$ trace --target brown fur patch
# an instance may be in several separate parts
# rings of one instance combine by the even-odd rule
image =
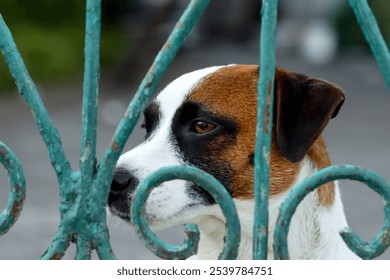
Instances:
[[[199,102],[217,114],[236,120],[238,124],[238,133],[235,141],[233,145],[224,150],[222,154],[218,154],[219,160],[221,159],[230,163],[234,175],[231,189],[233,197],[242,199],[249,198],[253,198],[254,171],[254,167],[248,160],[248,156],[254,153],[255,148],[257,105],[257,98],[258,66],[252,65],[238,65],[236,66],[225,67],[206,77],[194,88],[187,98],[187,101]],[[292,163],[282,156],[277,148],[274,135],[272,139],[270,159],[270,195],[273,196],[282,193],[291,187],[299,171],[300,163]]]
[[[307,154],[314,163],[318,170],[322,169],[331,165],[331,161],[328,154],[323,138],[319,137],[311,147],[308,151]],[[329,182],[318,189],[318,195],[320,204],[324,206],[330,206],[333,204],[335,196],[335,186],[333,182]]]
[[[259,67],[256,65],[236,65],[223,68],[203,78],[188,96],[186,101],[198,102],[216,114],[235,120],[238,125],[238,131],[234,143],[216,155],[209,155],[215,158],[215,162],[224,161],[229,162],[233,173],[233,181],[231,185],[231,190],[233,197],[243,199],[249,199],[254,197],[254,167],[248,159],[254,152],[255,148],[257,108],[257,88]],[[300,162],[294,163],[288,160],[281,154],[276,141],[275,133],[273,130],[271,142],[270,165],[270,197],[286,192],[292,185],[295,181],[299,172],[301,164]],[[313,159],[318,170],[331,164],[325,147],[321,138],[319,138],[310,150],[309,156]],[[321,204],[328,205],[333,202],[334,190],[332,182],[320,188],[318,192]],[[213,145],[218,145],[218,141],[214,141]],[[277,71],[285,71],[283,70],[277,69]]]

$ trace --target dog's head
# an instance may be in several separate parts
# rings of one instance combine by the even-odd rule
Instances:
[[[201,168],[214,176],[223,184],[234,199],[253,199],[254,171],[254,159],[257,109],[257,91],[259,67],[252,65],[232,65],[220,67],[212,67],[185,74],[168,85],[144,111],[144,127],[146,131],[145,141],[130,151],[121,156],[118,162],[111,188],[108,202],[111,212],[130,222],[130,205],[134,192],[141,181],[150,173],[166,166],[189,164]],[[300,167],[300,163],[319,136],[330,119],[336,116],[344,98],[342,91],[336,86],[325,81],[277,68],[274,87],[275,93],[273,127],[270,160],[270,193],[271,197],[287,190],[294,182]],[[199,215],[208,207],[215,203],[214,199],[198,185],[180,180],[174,180],[163,183],[152,191],[146,204],[146,214],[149,222],[154,228],[189,222]]]

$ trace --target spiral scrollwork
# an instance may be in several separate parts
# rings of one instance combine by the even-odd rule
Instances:
[[[360,257],[364,259],[371,259],[376,257],[383,253],[390,245],[390,184],[380,175],[370,170],[350,165],[344,166],[332,166],[321,170],[303,181],[294,187],[283,202],[281,206],[274,233],[274,249],[275,259],[289,259],[287,243],[287,237],[290,223],[293,215],[298,206],[305,196],[322,185],[334,180],[345,179],[357,180],[366,184],[381,196],[384,202],[384,224],[380,233],[377,234],[370,242],[366,242],[356,235],[352,229],[348,228],[342,229],[340,233],[347,246]]]
[[[0,235],[3,235],[10,230],[17,220],[22,210],[26,195],[26,187],[25,178],[21,164],[16,156],[4,143],[0,142],[0,161],[7,171],[8,171],[10,183],[10,193],[8,199],[7,208],[1,213],[0,218]]]
[[[174,246],[160,240],[151,230],[146,220],[145,213],[145,204],[148,197],[152,190],[163,182],[177,179],[188,180],[193,182],[199,185],[212,195],[216,202],[219,204],[226,219],[226,230],[225,243],[223,251],[220,255],[218,259],[235,259],[237,255],[240,238],[240,226],[237,212],[233,200],[223,185],[211,175],[193,166],[173,166],[159,169],[151,174],[143,180],[137,190],[131,207],[132,217],[137,232],[140,238],[145,241],[146,245],[153,253],[162,258],[167,259],[185,259],[196,253],[197,247],[199,240],[199,232],[196,225],[192,224],[185,226],[186,239],[182,245]]]

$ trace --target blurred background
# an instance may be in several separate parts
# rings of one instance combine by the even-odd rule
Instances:
[[[340,113],[329,125],[324,134],[334,164],[353,164],[374,170],[390,181],[389,165],[390,161],[390,93],[346,1],[328,0],[280,0],[277,42],[277,65],[336,83],[345,90],[346,100]],[[11,30],[32,77],[36,83],[46,106],[62,136],[64,149],[74,169],[78,169],[80,143],[85,1],[73,0],[38,0],[34,1],[16,0],[1,0],[0,12]],[[117,124],[151,63],[189,1],[167,0],[103,0],[103,13],[101,59],[102,68],[99,100],[98,155],[99,159],[108,145]],[[17,92],[2,56],[0,56],[0,140],[8,145],[18,156],[24,168],[27,184],[27,197],[24,209],[19,220],[9,233],[0,237],[0,259],[38,259],[54,237],[59,221],[58,204],[58,184],[48,158],[48,154],[24,100]],[[258,64],[261,0],[213,0],[196,28],[165,75],[160,90],[171,80],[186,72],[213,65],[236,63]],[[350,226],[365,240],[369,240],[380,231],[383,221],[383,203],[378,195],[363,184],[348,180],[340,182],[347,218]],[[118,259],[156,259],[145,247],[131,228],[114,217],[109,217],[111,242]],[[370,4],[375,14],[386,41],[390,42],[390,1],[370,0]],[[0,167],[0,210],[6,207],[8,192],[7,172]],[[160,238],[173,243],[180,243],[182,239],[182,227],[159,232]],[[145,137],[138,125],[127,144],[126,150],[136,146]],[[74,247],[64,257],[74,258]],[[389,250],[378,259],[390,259]]]

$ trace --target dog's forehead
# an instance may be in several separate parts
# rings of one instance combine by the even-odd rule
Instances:
[[[198,84],[201,79],[217,71],[222,68],[228,66],[214,66],[194,71],[183,75],[173,81],[164,89],[160,92],[156,99],[159,106],[160,111],[164,117],[173,117],[175,111],[179,108],[193,88]]]
[[[232,65],[229,67],[225,67],[203,78],[199,84],[193,88],[187,97],[187,101],[205,105],[210,110],[218,115],[234,119],[243,127],[247,124],[254,124],[257,112],[257,88],[259,73],[259,67],[256,65]]]

